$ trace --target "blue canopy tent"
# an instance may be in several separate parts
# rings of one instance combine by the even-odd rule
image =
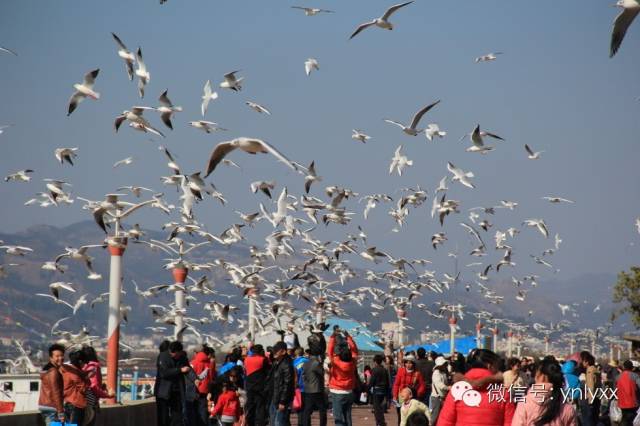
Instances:
[[[450,340],[448,339],[432,344],[427,344],[408,346],[404,348],[405,352],[409,352],[414,351],[421,347],[424,348],[427,352],[431,351],[444,354],[450,354]],[[455,339],[455,351],[466,355],[473,349],[477,347],[476,337],[460,337]]]

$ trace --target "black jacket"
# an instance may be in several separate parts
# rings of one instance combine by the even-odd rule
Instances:
[[[293,401],[295,385],[294,376],[294,371],[291,358],[286,354],[280,361],[275,361],[272,366],[269,376],[269,388],[272,402],[274,405],[281,404],[287,406]]]
[[[382,394],[388,394],[390,390],[390,386],[388,370],[383,367],[377,365],[372,369],[369,384],[369,389],[371,393]]]
[[[322,360],[319,356],[311,356],[308,361],[303,364],[302,371],[304,387],[304,393],[324,393],[325,389],[324,376],[324,372]]]
[[[427,358],[421,358],[416,361],[416,371],[420,372],[428,389],[431,387],[433,370],[435,363]]]
[[[180,367],[176,361],[167,350],[160,353],[157,360],[157,371],[156,398],[169,399],[172,393],[174,394],[179,393],[181,399],[184,395],[185,386],[183,374],[180,371]]]

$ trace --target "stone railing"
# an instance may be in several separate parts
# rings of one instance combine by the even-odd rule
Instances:
[[[96,426],[133,426],[156,425],[156,407],[154,399],[148,399],[141,401],[136,401],[128,402],[123,405],[115,405],[111,406],[105,405],[101,406],[97,419]],[[44,426],[44,422],[38,411],[24,412],[0,415],[0,426]]]

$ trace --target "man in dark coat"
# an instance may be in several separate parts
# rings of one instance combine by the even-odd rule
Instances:
[[[190,366],[180,366],[178,361],[184,349],[180,341],[174,341],[169,344],[167,351],[160,352],[157,361],[157,378],[155,390],[159,426],[183,426],[183,406],[185,386],[184,375],[189,372]]]
[[[325,390],[324,375],[323,360],[320,354],[311,354],[308,361],[303,364],[302,369],[302,377],[304,385],[304,392],[302,418],[302,422],[303,426],[311,426],[311,417],[314,410],[319,410],[320,426],[327,426],[327,408]]]
[[[269,376],[269,388],[271,396],[270,412],[271,426],[290,426],[290,405],[294,399],[295,380],[294,371],[291,359],[287,352],[287,346],[284,342],[280,341],[273,346],[273,351],[274,361]]]
[[[435,364],[434,360],[431,353],[427,357],[427,352],[423,347],[418,348],[416,353],[418,358],[416,362],[416,368],[418,372],[422,375],[425,383],[426,388],[426,392],[422,401],[423,402],[428,405],[429,399],[431,394],[432,380],[433,369]]]
[[[250,353],[245,359],[244,364],[246,373],[245,384],[245,389],[247,393],[247,399],[245,408],[246,424],[248,425],[263,426],[268,423],[268,412],[269,400],[266,394],[267,382],[267,376],[269,375],[270,365],[269,361],[266,357],[262,345],[257,344],[252,347]]]

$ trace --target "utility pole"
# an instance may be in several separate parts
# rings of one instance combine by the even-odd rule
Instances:
[[[174,330],[174,338],[179,341],[182,341],[184,325],[184,315],[186,307],[185,304],[185,283],[188,273],[188,269],[183,263],[179,262],[172,270],[172,274],[174,279],[174,284],[177,289],[175,292],[175,309],[176,313],[174,323],[175,321]]]
[[[493,337],[492,348],[493,352],[497,353],[498,349],[498,340],[499,330],[497,324],[497,322],[494,326],[493,330],[492,328]]]
[[[549,355],[549,344],[550,340],[548,335],[545,335],[544,339],[545,349],[545,355]]]
[[[118,383],[118,371],[120,328],[120,314],[122,279],[122,258],[126,248],[128,238],[119,236],[119,219],[116,219],[115,228],[115,237],[110,239],[108,247],[110,254],[110,269],[109,292],[108,317],[107,358],[107,389],[111,394],[116,391]],[[107,400],[109,404],[117,403],[113,397]]]
[[[251,344],[255,343],[256,333],[256,316],[255,312],[256,306],[256,300],[258,293],[257,288],[252,288],[248,290],[247,294],[249,302],[248,315],[248,323],[249,337]]]
[[[513,343],[513,332],[512,330],[508,330],[507,335],[507,357],[511,358],[512,357],[513,347],[512,349]]]
[[[483,327],[482,323],[481,322],[479,318],[478,321],[475,326],[476,330],[476,344],[478,349],[483,349],[482,335],[481,331]]]
[[[453,312],[450,318],[449,317],[450,337],[450,353],[452,356],[455,352],[455,340],[456,330],[457,320],[454,313]]]

